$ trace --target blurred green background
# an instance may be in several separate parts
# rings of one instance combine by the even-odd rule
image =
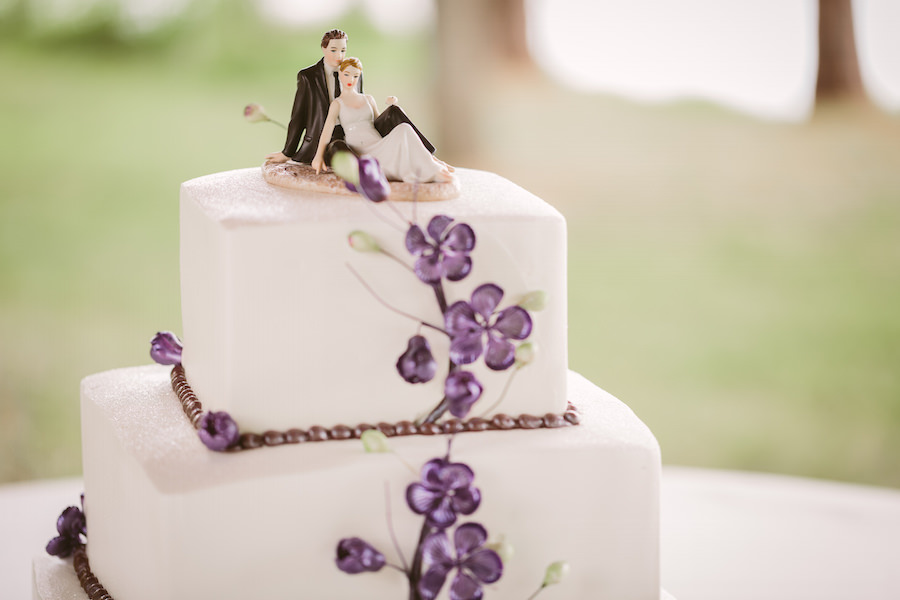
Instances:
[[[856,105],[830,105],[802,124],[767,123],[698,101],[645,106],[612,97],[564,90],[535,74],[512,74],[504,89],[503,108],[486,99],[484,119],[491,132],[466,154],[446,158],[458,165],[497,171],[549,201],[569,218],[570,366],[629,404],[656,434],[666,463],[768,471],[900,487],[900,118]],[[246,3],[191,3],[183,14],[151,32],[123,30],[113,9],[99,9],[72,20],[50,24],[28,17],[27,2],[8,2],[0,15],[0,347],[0,482],[80,474],[78,385],[87,373],[148,362],[148,341],[158,329],[180,330],[178,258],[178,187],[182,181],[208,173],[260,164],[265,154],[282,148],[283,131],[269,124],[250,125],[240,117],[244,104],[259,101],[276,120],[288,119],[296,70],[317,60],[322,26],[296,31],[264,24]],[[380,100],[393,93],[426,131],[436,130],[437,110],[430,84],[438,77],[432,31],[387,36],[356,11],[336,24],[351,33],[350,50],[366,62],[366,90]],[[560,131],[523,127],[536,113],[568,115]]]

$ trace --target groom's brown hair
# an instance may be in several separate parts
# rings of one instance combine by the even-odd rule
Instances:
[[[326,48],[332,39],[346,39],[348,38],[347,34],[343,31],[338,29],[334,29],[325,33],[321,41],[321,47]]]

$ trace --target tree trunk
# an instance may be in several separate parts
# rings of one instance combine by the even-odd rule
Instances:
[[[855,43],[851,0],[819,0],[819,25],[818,29],[819,59],[815,99],[817,106],[824,101],[841,100],[861,100],[865,98],[865,93],[861,78]]]
[[[438,0],[436,21],[439,74],[437,89],[438,120],[441,142],[440,155],[453,163],[478,151],[478,134],[487,127],[490,116],[486,111],[491,88],[498,78],[519,76],[524,72],[537,70],[527,46],[525,0]]]

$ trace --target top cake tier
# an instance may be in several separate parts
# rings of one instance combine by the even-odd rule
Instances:
[[[545,308],[529,311],[534,326],[526,340],[506,339],[514,344],[530,343],[535,351],[529,365],[500,371],[487,368],[484,355],[460,368],[473,374],[484,390],[467,416],[562,413],[566,408],[567,339],[566,330],[566,226],[562,215],[539,198],[495,174],[458,169],[462,192],[457,199],[425,203],[393,203],[402,218],[387,203],[373,204],[360,197],[306,192],[266,184],[258,167],[215,174],[184,182],[181,189],[181,272],[184,363],[187,379],[206,409],[228,411],[243,429],[260,431],[424,419],[443,399],[450,360],[450,343],[435,287],[420,280],[412,270],[416,260],[404,243],[410,222],[425,230],[434,215],[446,215],[470,226],[475,235],[471,271],[463,280],[440,282],[447,305],[472,299],[472,292],[487,282],[503,288],[503,297],[487,324],[483,340],[504,334],[494,327],[498,314],[534,291],[545,293]],[[399,375],[396,363],[416,334],[427,338],[438,368],[428,383],[410,384]],[[385,252],[359,252],[347,242],[354,231],[365,231]]]

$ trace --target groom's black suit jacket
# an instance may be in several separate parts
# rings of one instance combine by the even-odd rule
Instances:
[[[328,91],[324,59],[320,59],[317,63],[298,72],[297,81],[297,89],[294,101],[283,154],[298,162],[310,164],[315,156],[331,101]],[[398,124],[404,122],[411,124],[425,146],[430,152],[434,152],[434,147],[417,129],[398,106],[394,105],[387,108],[375,121],[375,128],[384,136]],[[344,139],[343,129],[337,125],[332,136],[331,145],[335,146],[335,141]],[[362,75],[359,81],[359,92],[363,91]],[[326,152],[326,162],[330,162],[331,152]],[[343,144],[344,149],[350,148]]]
[[[298,162],[310,164],[316,153],[319,141],[331,101],[328,90],[324,59],[320,59],[317,63],[298,72],[297,79],[297,89],[294,101],[283,154]],[[331,140],[343,139],[343,129],[337,125]],[[358,88],[362,91],[362,77]]]

